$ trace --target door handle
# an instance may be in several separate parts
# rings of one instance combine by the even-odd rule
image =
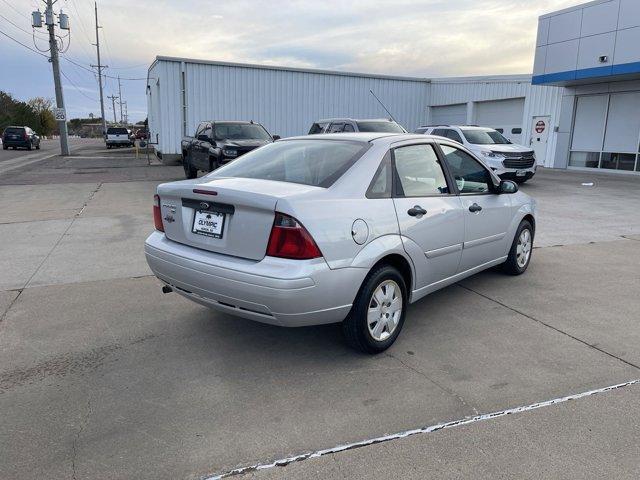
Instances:
[[[474,203],[470,206],[469,207],[469,211],[474,213],[479,212],[482,210],[482,207],[476,203]]]
[[[415,206],[411,208],[407,211],[408,215],[413,216],[420,216],[424,215],[428,212],[420,206],[419,205],[415,205]]]

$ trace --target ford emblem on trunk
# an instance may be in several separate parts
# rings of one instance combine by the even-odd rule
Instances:
[[[200,202],[200,207],[203,209],[208,209],[210,205],[206,202]]]

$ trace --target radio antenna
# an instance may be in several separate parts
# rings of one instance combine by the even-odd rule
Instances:
[[[391,113],[382,102],[375,94],[370,88],[370,92],[372,95],[378,102],[387,113],[391,119],[392,120],[397,123],[395,119]]]

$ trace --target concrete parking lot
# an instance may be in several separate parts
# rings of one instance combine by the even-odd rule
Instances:
[[[403,332],[389,351],[375,357],[354,353],[344,345],[338,325],[285,330],[212,312],[173,294],[164,295],[144,262],[143,241],[152,229],[151,199],[157,183],[184,178],[182,168],[135,157],[131,149],[107,151],[102,144],[88,141],[76,147],[71,158],[51,157],[0,171],[0,450],[0,479],[57,478],[204,478],[303,454],[288,466],[245,470],[248,478],[484,478],[488,477],[545,478],[638,478],[640,474],[640,383],[640,325],[640,177],[544,170],[522,189],[539,200],[540,216],[533,260],[526,274],[512,278],[490,270],[429,296],[410,307]],[[427,431],[402,438],[392,435],[416,429]],[[563,396],[590,393],[566,402]],[[426,427],[452,422],[444,430]],[[506,413],[487,418],[482,414]]]

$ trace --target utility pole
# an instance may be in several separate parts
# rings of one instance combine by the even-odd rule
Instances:
[[[118,74],[118,82],[119,98],[120,114],[120,122],[123,123],[123,116],[122,101],[121,86],[120,77]]]
[[[108,96],[106,97],[112,101],[112,105],[114,118],[114,123],[117,123],[116,113],[115,104],[115,100],[120,98],[118,96],[112,95],[113,96]]]
[[[68,134],[66,120],[66,113],[64,109],[64,103],[63,92],[60,77],[59,58],[58,45],[55,30],[55,15],[53,9],[54,0],[46,0],[45,21],[49,35],[50,61],[52,65],[57,109],[56,114],[60,135],[61,154],[64,156],[69,156]],[[32,13],[32,24],[33,28],[42,27],[42,16],[39,10]],[[60,29],[69,30],[68,16],[61,12],[58,16],[60,25]]]
[[[102,75],[102,69],[107,67],[102,65],[101,66],[100,52],[99,35],[99,31],[98,18],[97,2],[94,2],[95,6],[95,19],[96,39],[97,61],[97,65],[90,65],[93,67],[97,67],[98,72],[99,92],[101,112],[103,136],[106,135],[106,120],[104,106],[103,90]]]

